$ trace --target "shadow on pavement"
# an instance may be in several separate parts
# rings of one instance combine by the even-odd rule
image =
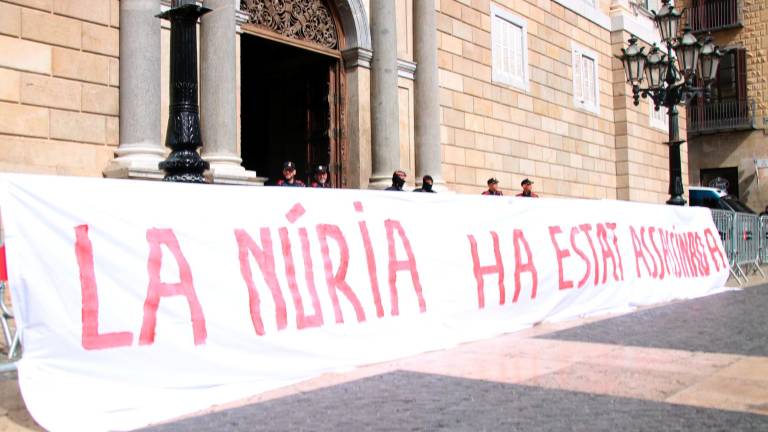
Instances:
[[[768,416],[702,408],[512,384],[508,384],[402,371],[397,371],[322,389],[148,428],[143,431],[449,431],[491,431],[510,430],[533,431],[661,431],[680,430],[703,431],[743,431],[768,430]]]
[[[758,356],[768,356],[768,284],[737,291],[732,291],[697,299],[660,306],[540,336],[539,338],[633,346],[673,349],[691,351]]]

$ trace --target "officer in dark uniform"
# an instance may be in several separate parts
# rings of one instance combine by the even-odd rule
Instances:
[[[283,165],[282,174],[282,178],[276,182],[276,186],[299,187],[305,187],[305,184],[300,180],[295,178],[296,171],[294,163],[290,161],[286,161]]]
[[[314,179],[309,187],[316,188],[331,188],[331,185],[328,179],[329,174],[327,166],[322,165],[318,165],[315,170],[314,175]]]
[[[412,192],[420,192],[435,193],[437,192],[432,189],[433,185],[433,178],[429,175],[424,175],[422,183],[422,187],[416,189]]]
[[[406,174],[403,170],[398,170],[393,173],[392,181],[392,185],[384,190],[389,191],[403,191],[403,187],[405,183],[406,178]]]
[[[522,192],[517,194],[516,197],[525,197],[538,198],[539,196],[535,193],[532,190],[533,182],[527,178],[521,182]]]
[[[495,178],[492,177],[487,180],[488,190],[484,191],[481,195],[488,195],[501,196],[503,195],[501,191],[499,190],[498,185],[499,181]]]

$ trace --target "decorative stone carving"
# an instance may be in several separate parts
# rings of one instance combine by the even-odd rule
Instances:
[[[322,0],[241,0],[241,10],[248,14],[248,23],[289,38],[307,42],[331,49],[339,49],[338,34],[332,13]]]

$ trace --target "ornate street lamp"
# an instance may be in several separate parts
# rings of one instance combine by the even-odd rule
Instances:
[[[653,11],[654,18],[653,18],[660,30],[662,42],[669,43],[677,36],[679,23],[682,17],[683,12],[671,6],[669,1],[664,1],[661,8],[658,12]]]
[[[652,48],[647,57],[647,63],[645,71],[646,73],[646,79],[649,88],[658,88],[662,86],[665,79],[668,65],[666,54],[659,50],[658,46],[654,43]]]
[[[708,34],[702,47],[699,56],[699,69],[697,73],[706,81],[712,82],[716,77],[720,59],[722,55],[717,46],[713,42],[711,34]]]
[[[674,48],[679,64],[679,70],[683,72],[684,77],[688,80],[693,76],[697,68],[699,53],[702,47],[702,45],[692,33],[690,27],[686,25],[684,29],[684,34],[678,38]]]
[[[656,110],[663,106],[667,108],[669,131],[669,190],[670,198],[666,203],[672,205],[684,205],[681,162],[680,145],[686,141],[679,139],[678,109],[677,105],[688,102],[692,98],[701,94],[708,103],[710,95],[709,87],[716,76],[721,53],[709,37],[701,44],[686,25],[682,36],[678,36],[679,21],[684,13],[670,5],[670,0],[663,0],[663,5],[658,13],[654,12],[654,20],[660,32],[662,44],[666,47],[666,54],[654,44],[651,50],[646,55],[633,35],[629,40],[629,47],[622,50],[622,55],[617,57],[622,60],[627,78],[627,82],[632,85],[634,104],[638,106],[640,96],[652,98]],[[702,87],[695,86],[698,77],[704,83]]]
[[[643,73],[647,59],[645,53],[644,54],[645,47],[641,47],[637,44],[638,40],[634,35],[629,40],[630,46],[626,49],[622,49],[622,56],[619,57],[622,60],[627,78],[627,82],[631,83],[634,86],[638,86],[643,78]]]
[[[166,160],[159,163],[159,169],[166,171],[164,181],[194,183],[205,183],[203,172],[209,168],[209,163],[203,160],[196,150],[202,146],[198,100],[197,55],[197,34],[196,27],[198,18],[211,10],[197,5],[195,0],[173,0],[171,9],[159,15],[160,19],[168,19],[171,23],[170,62],[170,97],[169,118],[166,136],[166,146],[170,148],[171,152]]]

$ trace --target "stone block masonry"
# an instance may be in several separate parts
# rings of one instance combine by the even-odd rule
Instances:
[[[527,177],[535,179],[535,188],[546,196],[621,199],[661,203],[667,199],[666,131],[650,127],[648,104],[633,107],[620,64],[613,61],[613,56],[626,39],[622,33],[615,34],[556,2],[528,1],[467,1],[441,0],[437,22],[443,168],[446,181],[459,192],[478,193],[485,188],[487,177],[496,176],[507,193],[518,193],[520,180]],[[524,21],[526,26],[528,82],[526,89],[503,84],[493,76],[492,8],[497,8]],[[596,52],[597,110],[585,110],[575,104],[572,50],[574,44]]]
[[[101,176],[101,170],[112,157],[118,141],[119,91],[118,86],[119,26],[119,2],[115,0],[0,0],[0,147],[3,151],[0,157],[0,167],[3,171],[94,176]]]

